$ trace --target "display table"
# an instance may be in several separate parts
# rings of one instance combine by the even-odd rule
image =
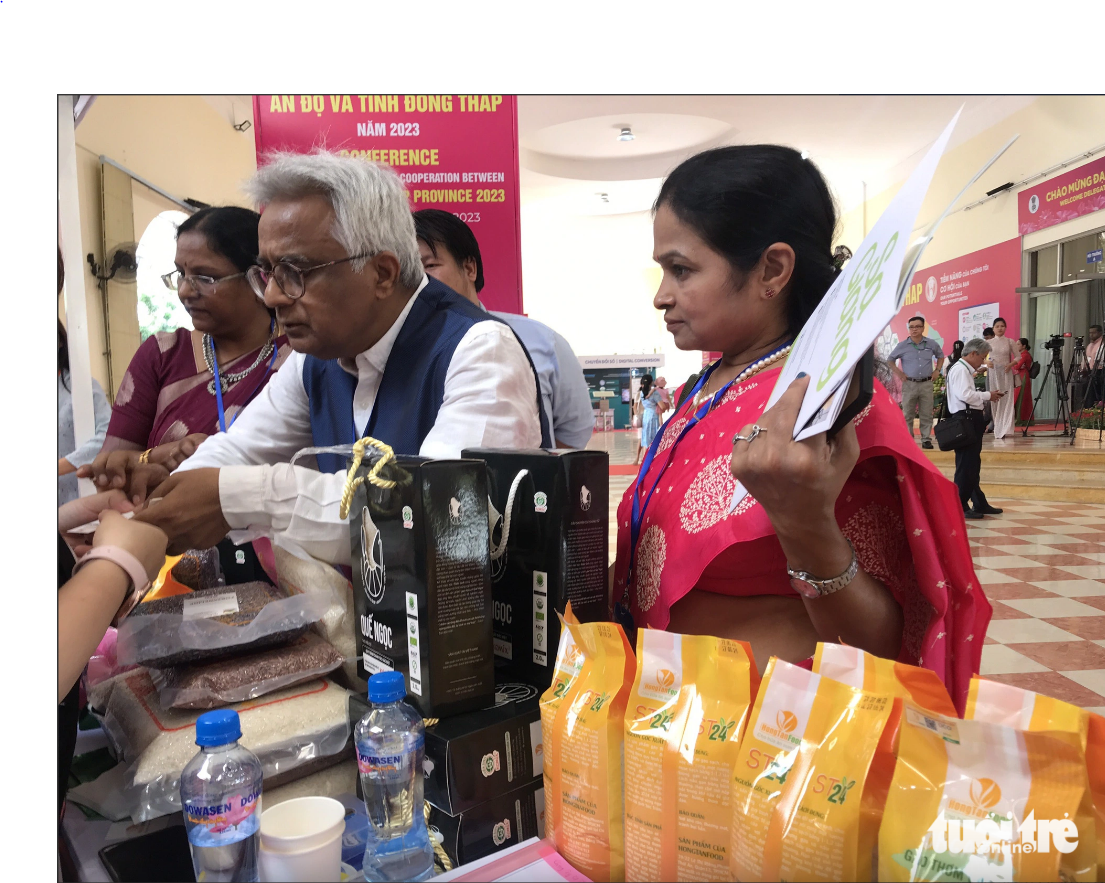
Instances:
[[[99,855],[100,850],[111,844],[183,824],[182,814],[178,813],[160,817],[146,822],[133,824],[128,820],[120,822],[88,818],[75,803],[67,802],[61,828],[63,837],[77,870],[78,878],[83,883],[106,883],[111,879]],[[343,840],[343,862],[359,870],[364,848],[365,824],[364,805],[355,795],[345,794],[334,797],[352,812],[346,817],[346,831]]]
[[[588,883],[588,879],[573,869],[556,851],[548,841],[534,837],[514,846],[434,877],[435,883],[500,883]]]

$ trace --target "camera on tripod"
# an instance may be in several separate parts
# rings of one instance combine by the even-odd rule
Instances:
[[[1062,349],[1064,345],[1064,336],[1060,334],[1052,334],[1048,340],[1044,342],[1044,347],[1050,350],[1057,351]]]

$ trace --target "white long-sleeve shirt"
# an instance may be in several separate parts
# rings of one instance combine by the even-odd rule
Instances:
[[[988,392],[977,390],[974,385],[974,379],[976,372],[965,359],[961,358],[948,370],[946,389],[948,408],[950,414],[959,413],[967,407],[977,410],[982,410],[990,397]]]
[[[580,450],[586,447],[594,428],[594,415],[590,392],[578,359],[567,340],[547,325],[525,316],[501,312],[491,313],[510,325],[529,352],[539,379],[544,407],[554,441]]]
[[[261,529],[276,537],[281,534],[318,559],[337,564],[350,563],[349,525],[338,514],[345,473],[326,474],[288,463],[299,450],[313,445],[308,399],[302,378],[304,354],[293,353],[275,374],[260,395],[242,411],[227,432],[208,437],[178,471],[220,466],[219,489],[222,512],[231,529]],[[419,455],[437,459],[458,457],[465,447],[541,448],[535,375],[513,331],[504,323],[491,320],[474,324],[457,345],[446,373],[443,401],[434,426],[422,443]],[[417,296],[426,284],[425,278],[394,324],[375,345],[352,360],[340,360],[341,367],[357,378],[353,407],[354,424],[360,434],[368,424],[391,350]]]

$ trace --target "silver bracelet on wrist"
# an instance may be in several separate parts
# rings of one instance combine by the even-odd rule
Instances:
[[[804,571],[793,570],[788,566],[788,574],[792,588],[805,598],[819,598],[836,592],[848,586],[858,573],[859,563],[854,546],[851,541],[847,539],[852,555],[852,560],[847,569],[841,575],[826,580],[820,579]]]

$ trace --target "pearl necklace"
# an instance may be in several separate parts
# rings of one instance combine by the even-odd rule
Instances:
[[[732,381],[733,386],[738,384],[765,369],[772,364],[786,357],[792,348],[792,344],[787,344],[786,346],[752,363],[747,367]],[[693,407],[696,411],[709,394],[707,390],[708,384],[694,397]]]
[[[270,334],[267,342],[261,349],[255,361],[245,370],[233,373],[219,372],[219,379],[223,392],[228,391],[231,386],[247,376],[272,354],[275,328],[270,325]],[[203,354],[208,371],[214,376],[207,386],[210,395],[216,395],[215,381],[214,344],[211,335],[204,333],[202,341]]]

